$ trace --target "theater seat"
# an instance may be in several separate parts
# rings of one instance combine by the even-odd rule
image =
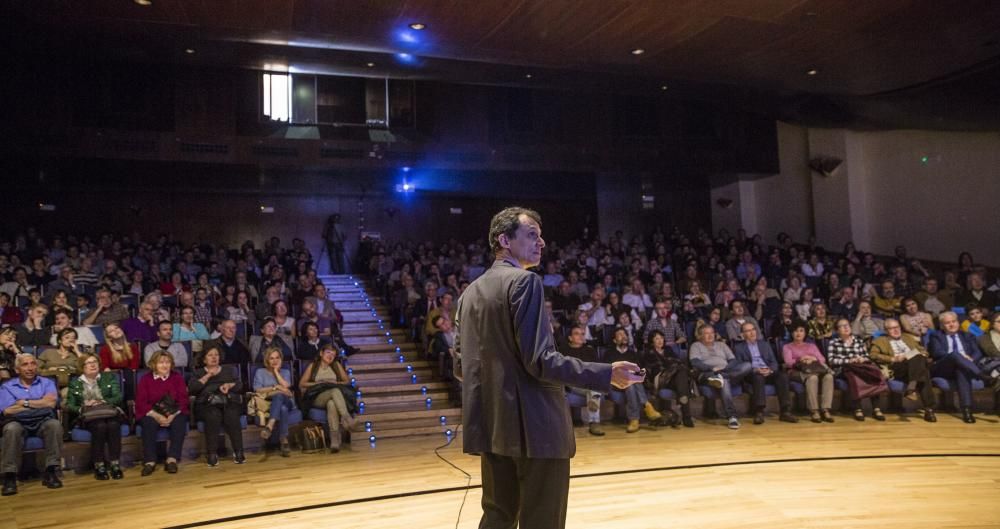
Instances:
[[[82,428],[73,428],[70,433],[71,440],[74,442],[85,443],[90,443],[92,438],[90,431]],[[130,426],[126,423],[122,423],[120,431],[122,438],[127,437],[130,433]]]
[[[957,391],[957,385],[954,380],[948,379],[941,377],[933,377],[931,380],[934,387],[936,387],[944,392]],[[972,379],[972,390],[977,391],[985,389],[985,384],[980,379]]]

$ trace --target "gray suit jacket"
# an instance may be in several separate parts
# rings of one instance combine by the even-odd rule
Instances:
[[[456,312],[458,335],[456,346],[461,355],[463,382],[463,416],[464,452],[474,454],[487,452],[510,457],[545,458],[571,458],[575,453],[575,441],[571,418],[565,394],[567,385],[605,392],[610,390],[611,368],[610,364],[588,363],[560,354],[555,347],[550,323],[544,311],[543,285],[541,277],[499,259],[468,287],[459,300]]]

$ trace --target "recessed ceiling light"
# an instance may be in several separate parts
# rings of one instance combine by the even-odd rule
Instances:
[[[531,75],[530,73],[525,75],[525,78],[530,79],[532,78],[532,73]]]
[[[369,68],[371,68],[375,66],[375,63],[371,62],[369,62],[365,65]]]
[[[133,0],[134,3],[141,6],[151,6],[152,4],[152,0]]]
[[[668,86],[666,85],[662,85],[660,88],[661,90],[666,91],[668,88]]]
[[[638,48],[631,50],[631,54],[637,56],[642,54],[646,52],[645,51],[643,48]]]
[[[816,69],[811,69],[806,72],[808,74],[806,75],[814,76],[818,74],[818,70]]]
[[[191,48],[187,48],[184,50],[186,54],[193,54],[197,51],[195,49]]]
[[[413,23],[409,24],[409,27],[414,30],[418,30],[418,31],[426,29],[426,25],[422,23],[416,22]]]

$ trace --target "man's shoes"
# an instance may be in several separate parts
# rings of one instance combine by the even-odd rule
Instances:
[[[728,428],[733,429],[739,429],[740,427],[740,423],[737,417],[733,416],[729,418],[728,423]]]
[[[651,402],[647,401],[644,407],[644,412],[647,418],[651,421],[657,421],[662,418],[662,414],[658,411],[654,407]]]
[[[811,422],[816,423],[821,423],[823,420],[821,416],[819,411],[812,411],[810,414],[810,418]]]
[[[2,491],[0,491],[0,495],[5,496],[9,496],[17,494],[17,484],[16,473],[9,473],[4,473]]]
[[[233,459],[235,464],[242,464],[246,463],[246,459],[245,454],[242,450],[234,452]]]
[[[63,484],[59,478],[57,472],[57,466],[48,466],[44,472],[42,482],[44,486],[50,489],[55,489],[62,488]]]
[[[289,442],[285,440],[280,443],[280,457],[290,457],[291,453]]]
[[[828,409],[823,409],[821,412],[821,417],[823,422],[833,423],[834,419],[830,410]]]
[[[119,480],[123,479],[123,472],[119,463],[112,463],[110,467],[110,475],[113,480]]]
[[[711,387],[715,389],[721,389],[724,384],[724,379],[722,375],[718,374],[710,375],[706,379],[707,384]]]
[[[332,455],[333,454],[339,453],[340,449],[340,446],[330,446],[329,451]]]
[[[141,476],[145,477],[151,475],[155,471],[156,467],[154,463],[144,463],[141,473]]]
[[[693,420],[693,419],[690,414],[684,414],[682,417],[682,422],[683,426],[690,428],[692,428],[695,426]]]
[[[596,436],[604,436],[605,433],[600,426],[600,423],[594,422],[589,423],[589,434]]]
[[[176,474],[178,471],[178,466],[177,462],[173,461],[165,463],[165,471],[170,474]]]
[[[213,453],[214,454],[209,454],[207,457],[207,465],[210,467],[217,467],[219,463],[219,460],[218,455]]]
[[[923,419],[927,422],[933,423],[938,421],[934,412],[934,411],[929,408],[925,408],[923,415]]]
[[[976,420],[972,413],[970,408],[962,408],[962,419],[964,423],[971,424],[975,424]]]
[[[626,429],[626,433],[634,433],[640,430],[639,419],[633,419],[628,421],[628,424]]]
[[[753,424],[756,425],[760,425],[764,423],[765,421],[764,413],[759,411],[759,412],[755,413],[753,420]]]
[[[106,466],[102,463],[95,465],[94,470],[94,476],[96,480],[109,480],[110,476]]]
[[[794,423],[799,423],[799,418],[787,411],[782,411],[779,415],[779,421],[783,422]]]

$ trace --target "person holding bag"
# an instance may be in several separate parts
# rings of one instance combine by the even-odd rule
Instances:
[[[277,348],[272,348],[265,351],[263,361],[264,367],[256,371],[254,375],[253,386],[254,391],[253,404],[258,420],[258,424],[263,426],[260,433],[261,437],[266,441],[272,437],[276,428],[280,444],[280,453],[282,457],[289,457],[291,452],[288,439],[289,433],[289,413],[295,409],[294,396],[291,385],[291,375],[288,369],[282,368],[282,351]]]
[[[81,352],[77,346],[77,332],[71,326],[58,332],[57,337],[57,347],[47,349],[38,356],[39,372],[42,376],[52,376],[57,378],[57,382],[62,394],[65,398],[64,388],[68,386],[70,378],[78,373],[78,360]]]
[[[350,430],[355,423],[350,412],[356,407],[354,392],[343,366],[337,361],[337,353],[333,346],[328,344],[322,349],[320,353],[307,369],[304,377],[300,382],[300,389],[303,393],[302,399],[306,406],[326,410],[330,439],[330,453],[339,453],[341,441],[340,426]]]
[[[181,374],[174,371],[174,358],[169,352],[163,350],[154,352],[147,365],[151,372],[145,374],[138,380],[135,413],[140,422],[142,429],[143,459],[144,463],[141,476],[149,476],[155,469],[157,435],[161,427],[169,430],[169,445],[165,468],[167,472],[172,474],[178,471],[177,463],[181,456],[185,436],[188,430],[189,418],[189,405],[187,389]]]
[[[240,417],[242,410],[242,400],[240,396],[243,386],[234,369],[225,368],[220,365],[221,354],[218,346],[211,345],[201,354],[197,363],[201,365],[195,372],[188,385],[188,393],[195,398],[195,410],[200,420],[204,421],[206,456],[208,467],[218,466],[218,442],[220,429],[224,429],[230,440],[234,452],[233,459],[236,464],[242,464],[247,461],[244,452]]]
[[[881,370],[872,360],[868,350],[861,338],[853,334],[850,321],[845,318],[837,319],[835,327],[837,335],[828,344],[828,355],[830,363],[838,373],[843,373],[849,384],[849,396],[851,404],[854,408],[854,418],[859,421],[864,421],[865,417],[862,408],[862,400],[866,398],[874,399],[889,389]],[[877,421],[885,421],[885,417],[880,408],[878,401],[872,400],[873,416]]]
[[[789,380],[802,383],[805,387],[807,406],[810,412],[810,419],[813,423],[828,422],[833,423],[834,419],[831,413],[834,389],[834,382],[833,375],[827,364],[825,359],[814,343],[805,341],[807,334],[807,324],[798,319],[793,325],[791,332],[792,341],[783,345],[782,352],[785,368],[789,370]]]
[[[120,381],[117,374],[109,372],[101,372],[100,358],[92,354],[83,353],[78,360],[79,371],[81,375],[70,380],[65,408],[71,415],[75,416],[78,423],[91,434],[91,460],[94,466],[94,475],[96,480],[123,479],[123,473],[120,465],[122,412],[120,408],[123,401]]]

